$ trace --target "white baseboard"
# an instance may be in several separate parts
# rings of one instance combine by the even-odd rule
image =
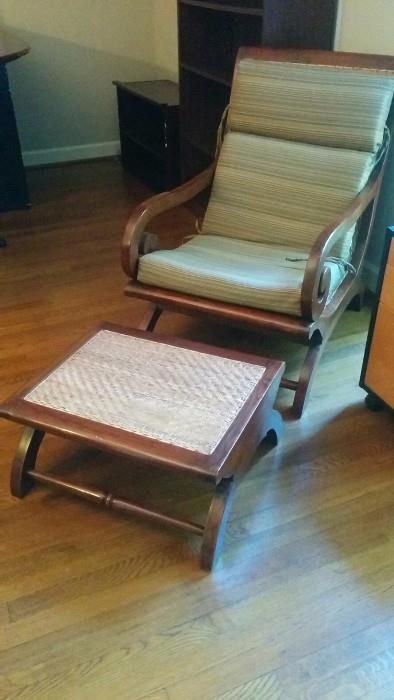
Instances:
[[[26,167],[84,160],[113,156],[119,154],[120,150],[120,146],[119,141],[108,141],[110,142],[95,143],[72,146],[38,150],[26,151],[23,152],[23,160]]]
[[[370,290],[374,292],[376,291],[379,272],[379,268],[376,264],[370,263],[368,260],[364,262],[362,275],[364,279],[366,285]]]

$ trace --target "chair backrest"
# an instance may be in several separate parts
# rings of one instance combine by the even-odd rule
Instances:
[[[376,159],[376,154],[383,140],[385,126],[394,93],[394,58],[310,51],[259,49],[241,49],[235,68],[226,132],[218,162],[210,200],[201,232],[300,248],[307,252],[323,228],[335,220],[367,182]],[[351,231],[335,252],[347,258],[350,253],[352,235]]]

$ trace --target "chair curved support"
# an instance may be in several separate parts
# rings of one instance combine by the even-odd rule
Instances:
[[[124,272],[131,278],[136,279],[139,257],[158,248],[158,237],[145,231],[145,227],[153,218],[162,213],[178,206],[192,199],[198,194],[211,185],[216,163],[212,163],[212,165],[184,184],[170,191],[155,195],[143,202],[133,210],[128,220],[122,240],[121,255],[121,262]]]
[[[331,274],[326,262],[329,254],[333,246],[345,232],[350,230],[357,222],[370,205],[376,198],[380,187],[382,176],[382,166],[375,172],[365,187],[352,201],[343,213],[342,217],[324,229],[316,240],[310,252],[306,266],[301,293],[301,311],[304,318],[312,321],[318,319],[325,308],[329,291]],[[363,251],[357,260],[356,273],[360,270],[366,248],[368,237],[366,236],[363,242]]]
[[[337,152],[359,150],[365,154],[359,159],[352,160],[354,177],[348,178],[349,195],[338,182],[338,195],[346,197],[341,211],[331,214],[332,220],[310,240],[307,249],[298,245],[302,237],[283,236],[286,246],[299,248],[295,260],[305,266],[297,285],[301,285],[297,314],[283,313],[283,306],[273,303],[271,311],[243,305],[241,299],[233,296],[233,303],[203,296],[191,293],[197,287],[182,285],[183,291],[160,287],[160,276],[155,277],[158,287],[135,280],[141,247],[155,244],[151,238],[144,239],[144,225],[157,213],[188,200],[211,181],[215,165],[199,178],[185,186],[195,191],[175,190],[175,200],[171,200],[171,192],[141,206],[130,220],[124,237],[123,268],[133,278],[126,288],[126,294],[144,299],[152,304],[142,324],[152,327],[161,309],[208,317],[284,335],[307,346],[307,353],[298,381],[285,377],[280,384],[295,393],[294,410],[298,417],[303,412],[313,376],[318,366],[324,347],[343,312],[360,301],[364,290],[361,271],[376,211],[379,191],[389,148],[394,106],[392,99],[392,81],[394,77],[394,61],[393,57],[343,52],[245,47],[238,52],[231,89],[228,124],[225,114],[219,129],[215,162],[223,162],[219,150],[225,133],[239,130],[256,138],[267,136],[277,142],[300,141],[314,149],[317,142]],[[236,225],[231,220],[231,187],[240,192],[244,208],[248,207],[248,177],[244,172],[244,159],[250,155],[236,150],[230,138],[231,168],[238,169],[235,179],[226,181],[222,192],[226,192],[214,214],[219,218],[226,206],[225,227],[230,219],[228,235],[235,235],[244,222],[240,211]],[[270,80],[264,67],[264,62],[270,63],[270,74],[280,81],[295,75],[293,95],[283,94],[280,99],[271,90]],[[275,175],[282,173],[282,164],[277,173],[264,165],[261,178],[256,172],[253,195],[264,198],[265,178],[271,178],[271,186],[276,187]],[[322,193],[331,183],[331,174],[335,179],[335,159],[321,163]],[[300,100],[305,104],[305,129],[299,127],[298,120],[288,120],[290,99],[290,110],[299,110]],[[368,108],[371,119],[355,130],[353,113]],[[340,128],[335,138],[326,132],[327,124],[335,119]],[[319,73],[315,72],[316,86],[305,87],[314,66],[319,68]],[[329,88],[334,77],[349,94]],[[269,121],[271,105],[279,116],[277,124]],[[308,210],[308,198],[298,200],[294,192],[294,202]],[[308,95],[314,93],[319,110],[308,104]],[[268,212],[262,206],[260,222],[263,230]],[[326,209],[330,210],[336,200],[329,198]],[[305,188],[308,181],[300,171],[299,176]],[[355,196],[361,186],[358,177],[366,180],[362,190]],[[379,99],[374,94],[377,79],[379,83]],[[260,208],[252,220],[257,227]],[[294,156],[286,148],[290,166]],[[303,219],[298,216],[296,234]],[[272,286],[275,292],[275,273],[273,269]],[[249,80],[253,63],[253,86]],[[381,145],[377,153],[373,152],[378,141]],[[319,168],[316,164],[316,178],[319,182]],[[283,187],[283,197],[287,197],[288,189]],[[255,168],[251,160],[251,178]],[[342,252],[347,241],[349,249]],[[321,128],[321,138],[315,139]],[[261,243],[265,237],[262,229]],[[334,277],[340,282],[334,285]]]

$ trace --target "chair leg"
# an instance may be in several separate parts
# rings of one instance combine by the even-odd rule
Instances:
[[[298,383],[294,383],[295,392],[295,396],[292,408],[293,413],[297,418],[301,418],[308,399],[314,375],[319,364],[326,344],[330,337],[341,314],[337,314],[332,320],[325,330],[323,338],[320,338],[320,342],[312,337],[300,375]],[[351,310],[358,311],[362,309],[364,297],[365,289],[359,285],[358,290],[351,300],[347,308]]]
[[[226,526],[234,493],[234,482],[233,478],[222,479],[216,487],[209,511],[206,521],[200,555],[200,564],[203,569],[209,571],[213,568],[220,555]]]
[[[321,359],[325,345],[328,339],[328,337],[319,343],[311,345],[308,349],[304,363],[301,370],[292,407],[292,411],[296,418],[301,418],[305,407],[308,400],[313,378]]]
[[[23,498],[31,489],[34,483],[27,473],[30,470],[34,469],[38,452],[43,438],[45,434],[44,432],[30,427],[24,429],[12,466],[10,485],[11,494],[19,498]]]
[[[150,304],[138,327],[139,330],[148,331],[153,331],[161,315],[163,310],[158,306],[154,304]]]
[[[362,310],[364,303],[365,294],[365,290],[362,290],[352,299],[347,308],[349,310],[359,312]]]

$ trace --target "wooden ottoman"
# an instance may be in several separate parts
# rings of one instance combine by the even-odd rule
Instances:
[[[210,570],[218,556],[235,484],[248,467],[258,444],[267,436],[277,440],[282,430],[282,420],[273,407],[284,367],[281,362],[140,331],[105,323],[75,348],[42,378],[0,406],[0,415],[26,426],[11,470],[11,493],[21,499],[35,482],[55,486],[94,502],[182,529],[202,537],[201,566]],[[65,481],[53,475],[35,470],[37,454],[45,432],[71,439],[142,462],[147,468],[156,467],[206,480],[214,485],[214,493],[205,525],[173,518],[113,495]]]

